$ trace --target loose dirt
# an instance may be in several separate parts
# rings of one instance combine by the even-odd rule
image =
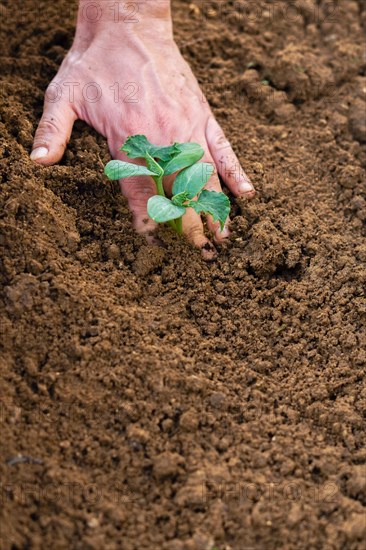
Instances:
[[[129,211],[116,185],[105,182],[101,166],[110,158],[103,138],[78,122],[61,165],[42,169],[28,160],[33,134],[42,110],[43,94],[73,39],[75,7],[67,0],[55,2],[2,1],[2,15],[7,27],[3,35],[1,101],[1,312],[1,549],[211,550],[324,549],[362,550],[366,534],[365,365],[366,187],[365,71],[364,38],[366,14],[362,1],[204,2],[173,1],[176,39],[259,193],[252,202],[232,199],[233,234],[216,261],[207,265],[188,243],[161,229],[164,248],[150,248],[132,229]]]

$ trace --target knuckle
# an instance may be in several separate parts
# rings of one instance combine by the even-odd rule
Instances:
[[[213,144],[217,150],[224,150],[230,148],[231,150],[231,145],[220,126],[216,122],[212,135],[211,140]]]
[[[188,227],[186,231],[187,236],[193,241],[197,241],[198,239],[202,239],[203,235],[202,227],[198,224],[193,224]]]
[[[144,197],[138,196],[140,197],[125,195],[128,200],[129,206],[131,210],[131,211],[136,212],[146,211],[146,208],[148,197]]]
[[[151,186],[145,185],[136,185],[132,177],[131,180],[126,180],[122,181],[123,189],[123,194],[127,197],[130,202],[139,207],[146,206],[147,200],[154,194]]]
[[[123,195],[127,198],[131,211],[138,213],[139,212],[145,212],[146,214],[147,203],[152,194],[151,191],[142,192],[136,193],[132,191],[132,193],[127,191],[123,190]]]
[[[38,127],[37,134],[37,136],[44,134],[51,134],[58,133],[60,128],[59,122],[58,121],[56,117],[52,115],[43,115],[43,116]]]
[[[229,141],[226,137],[224,133],[222,131],[218,133],[217,133],[215,137],[215,143],[218,149],[222,149],[231,148],[230,142]]]

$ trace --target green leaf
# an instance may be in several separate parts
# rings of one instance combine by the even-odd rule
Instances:
[[[191,199],[199,193],[210,178],[214,171],[213,165],[209,163],[197,163],[181,171],[176,177],[173,186],[173,194],[177,195],[186,191],[188,199]]]
[[[143,158],[147,159],[149,154],[153,158],[159,159],[159,164],[164,170],[164,175],[169,175],[177,171],[190,166],[202,158],[204,152],[200,145],[195,143],[175,143],[170,146],[157,146],[148,141],[145,135],[135,135],[129,137],[121,148],[129,158]]]
[[[192,165],[202,158],[204,154],[204,151],[200,145],[195,143],[178,143],[174,144],[177,149],[175,156],[166,162],[158,162],[164,170],[164,175],[168,175],[172,174],[177,171]]]
[[[143,175],[146,176],[157,176],[156,172],[153,172],[144,166],[142,166],[118,160],[111,160],[105,167],[104,172],[110,180],[116,180],[130,177]]]
[[[173,196],[172,199],[171,198],[173,204],[179,206],[183,206],[183,205],[187,200],[191,198],[191,197],[188,196],[187,192],[183,192]]]
[[[190,201],[189,206],[193,208],[198,213],[210,214],[214,221],[219,221],[221,229],[222,230],[230,211],[230,202],[227,196],[221,192],[203,190],[196,201]]]
[[[146,158],[148,153],[151,157],[160,159],[163,161],[168,161],[178,152],[174,143],[172,146],[157,146],[148,141],[145,135],[135,135],[129,137],[121,148],[121,151],[124,151],[129,158]]]
[[[148,216],[158,223],[162,223],[179,218],[185,213],[186,209],[185,207],[179,206],[174,205],[170,199],[157,195],[155,195],[148,200],[147,206]]]
[[[159,177],[163,176],[164,172],[162,168],[161,167],[149,153],[147,153],[145,159],[146,157],[146,162],[148,169],[154,172]]]
[[[145,158],[146,152],[150,150],[151,144],[144,135],[135,135],[127,138],[126,142],[122,146],[120,150],[125,152],[129,158]]]

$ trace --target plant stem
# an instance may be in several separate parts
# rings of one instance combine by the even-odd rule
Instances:
[[[182,235],[183,231],[182,226],[182,217],[181,217],[175,220],[176,229],[176,232],[180,235]]]
[[[163,186],[163,181],[162,183],[163,178],[162,176],[160,177],[157,176],[153,178],[156,184],[157,188],[158,195],[165,197],[165,194]]]

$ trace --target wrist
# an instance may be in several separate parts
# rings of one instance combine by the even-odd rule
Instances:
[[[142,0],[129,2],[104,0],[97,1],[85,0],[79,0],[79,7],[75,42],[88,43],[95,37],[104,35],[106,39],[121,42],[126,37],[134,35],[154,39],[173,37],[171,15],[170,0]]]

